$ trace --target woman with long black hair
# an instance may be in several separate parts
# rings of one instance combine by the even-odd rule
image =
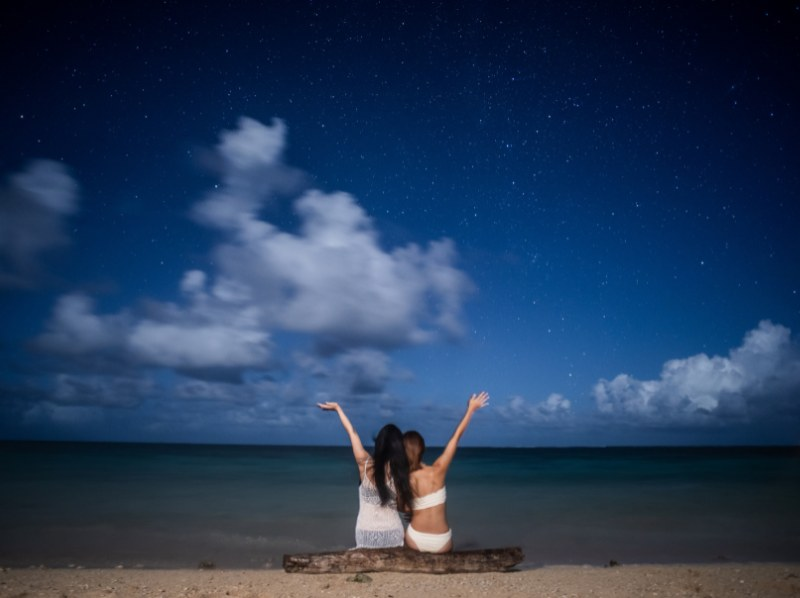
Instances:
[[[403,546],[405,533],[399,511],[410,509],[412,496],[409,479],[409,468],[401,431],[393,424],[388,424],[381,429],[375,439],[374,457],[365,450],[357,433],[341,407],[335,402],[317,403],[321,409],[328,411],[336,411],[349,438],[358,468],[360,480],[359,493],[359,510],[356,526],[356,548],[381,548]]]

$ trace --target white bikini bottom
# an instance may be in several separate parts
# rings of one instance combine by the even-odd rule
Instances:
[[[420,532],[415,530],[410,523],[406,530],[408,536],[416,545],[420,552],[438,553],[452,540],[452,530],[442,533],[433,534]]]

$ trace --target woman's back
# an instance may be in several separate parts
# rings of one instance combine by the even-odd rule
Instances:
[[[388,476],[387,482],[392,496],[386,504],[382,504],[379,492],[374,480],[374,474],[370,463],[365,463],[361,483],[359,489],[359,510],[356,525],[356,545],[360,548],[377,548],[397,546],[403,546],[404,532],[396,504],[396,494],[392,477]]]
[[[412,502],[412,520],[416,530],[426,533],[445,533],[449,528],[446,515],[445,472],[438,467],[421,464],[421,468],[411,473],[410,479],[412,491],[414,498]]]
[[[410,469],[410,484],[413,497],[411,521],[406,529],[406,544],[413,549],[429,552],[446,552],[452,549],[452,533],[447,521],[445,480],[447,472],[455,454],[457,445],[475,411],[485,406],[489,398],[487,393],[481,392],[470,397],[466,412],[441,455],[430,467],[421,462],[425,449],[425,441],[417,431],[406,432],[403,436],[403,442]]]
[[[375,452],[374,457],[365,450],[357,433],[341,407],[335,402],[317,403],[324,411],[336,411],[345,430],[349,437],[359,472],[360,481],[359,492],[359,512],[356,524],[356,547],[375,548],[402,546],[404,539],[404,528],[398,512],[398,504],[402,509],[411,502],[412,498],[408,475],[409,469],[400,430],[392,424],[388,424],[381,429],[375,439]]]

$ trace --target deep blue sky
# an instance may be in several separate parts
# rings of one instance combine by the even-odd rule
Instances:
[[[798,443],[800,424],[800,106],[800,7],[797,3],[725,2],[638,3],[488,2],[456,3],[161,3],[122,8],[117,3],[4,8],[0,21],[2,56],[0,234],[0,437],[256,443],[341,443],[339,423],[313,407],[318,400],[340,400],[366,439],[387,421],[422,431],[431,445],[445,442],[471,392],[487,389],[492,404],[477,415],[464,443],[503,446],[710,443]]]

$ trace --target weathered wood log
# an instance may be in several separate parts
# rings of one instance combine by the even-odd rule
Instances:
[[[451,573],[506,571],[523,561],[524,555],[520,547],[512,547],[453,552],[440,554],[423,553],[401,547],[381,549],[356,549],[336,552],[283,555],[283,565],[285,572],[312,573],[407,572],[440,574]]]

